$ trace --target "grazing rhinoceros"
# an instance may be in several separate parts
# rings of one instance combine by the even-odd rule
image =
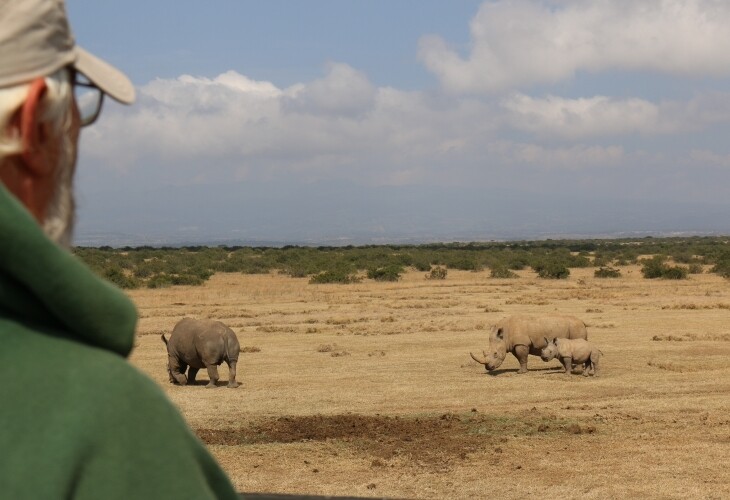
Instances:
[[[562,338],[578,338],[587,339],[587,330],[583,321],[572,316],[554,314],[542,316],[514,315],[501,319],[491,330],[489,340],[489,353],[483,351],[484,359],[480,359],[470,352],[471,357],[476,361],[484,365],[488,371],[494,370],[501,365],[508,351],[518,359],[520,366],[518,373],[527,373],[528,354],[539,356],[543,347],[547,345],[545,339]]]
[[[575,339],[555,338],[549,341],[546,337],[545,341],[547,345],[542,349],[541,358],[547,362],[557,357],[563,365],[566,373],[570,373],[573,364],[584,364],[583,376],[588,376],[589,372],[595,376],[600,376],[599,362],[602,352],[585,339]]]
[[[167,346],[168,358],[168,372],[170,382],[182,385],[193,384],[197,373],[202,368],[206,368],[208,372],[210,381],[207,387],[214,388],[219,378],[217,366],[224,361],[229,365],[229,378],[228,387],[233,388],[239,387],[236,381],[236,365],[240,350],[240,346],[235,333],[222,322],[204,319],[198,320],[185,317],[176,324],[168,341],[162,333],[162,339]],[[188,377],[184,373],[189,366]]]

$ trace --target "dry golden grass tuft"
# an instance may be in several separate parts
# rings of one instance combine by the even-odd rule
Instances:
[[[608,281],[593,278],[593,269],[575,269],[567,280],[537,280],[531,271],[519,271],[519,279],[491,279],[488,272],[450,271],[445,280],[426,280],[420,272],[407,273],[399,283],[364,282],[350,285],[309,285],[306,280],[276,275],[216,275],[204,286],[130,292],[142,313],[133,363],[159,383],[230,475],[239,490],[403,498],[535,497],[554,498],[730,498],[730,328],[730,283],[712,274],[694,275],[680,282],[643,279],[638,266],[621,267],[622,277]],[[531,356],[526,375],[517,375],[518,364],[510,354],[498,371],[488,374],[468,356],[487,346],[488,326],[509,313],[572,313],[589,323],[589,337],[604,353],[601,378],[561,374],[557,360],[547,364]],[[167,381],[165,348],[159,338],[184,316],[220,318],[236,331],[242,346],[257,346],[238,359],[239,389],[171,386]]]

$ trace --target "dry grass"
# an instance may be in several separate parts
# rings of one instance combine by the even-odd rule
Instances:
[[[623,267],[621,279],[595,280],[592,269],[572,270],[569,280],[539,280],[526,270],[515,280],[490,279],[488,273],[450,271],[446,280],[426,280],[420,272],[409,273],[399,282],[344,285],[309,285],[306,280],[275,275],[216,275],[203,287],[135,291],[131,294],[142,314],[133,362],[161,385],[242,491],[413,498],[526,497],[563,498],[730,498],[730,374],[729,282],[707,273],[682,281],[643,280],[638,267]],[[602,378],[563,375],[556,360],[548,364],[531,356],[525,376],[516,374],[517,364],[510,354],[497,374],[487,374],[467,353],[485,348],[488,326],[507,314],[557,312],[579,315],[589,326],[589,338],[604,351]],[[239,389],[170,386],[167,381],[164,347],[159,337],[184,316],[220,318],[236,331],[242,346],[255,346],[239,359]]]

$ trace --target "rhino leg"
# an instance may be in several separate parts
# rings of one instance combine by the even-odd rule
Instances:
[[[169,366],[169,374],[172,379],[180,385],[187,385],[187,378],[184,372],[188,369],[187,365],[179,363],[176,359],[171,359]]]
[[[566,375],[567,374],[571,374],[572,366],[572,358],[570,357],[563,357],[562,359],[562,363],[564,367]]]
[[[599,364],[600,358],[600,354],[592,354],[591,357],[591,361],[593,368],[595,378],[596,377],[600,376]]]
[[[172,376],[179,385],[187,385],[187,378],[184,373],[179,372],[175,372],[173,369],[172,373]]]
[[[522,345],[517,345],[514,349],[513,354],[517,359],[520,365],[518,372],[519,374],[523,374],[527,372],[527,364],[529,352],[529,347]]]
[[[206,387],[207,388],[216,388],[219,377],[217,365],[211,364],[206,366],[210,380]]]
[[[188,370],[188,384],[190,385],[194,385],[196,376],[199,370],[200,369],[196,368],[190,367]]]
[[[233,360],[228,362],[229,372],[229,377],[228,388],[236,388],[240,385],[236,381],[236,369],[237,361]]]

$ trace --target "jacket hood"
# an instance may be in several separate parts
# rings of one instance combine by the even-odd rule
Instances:
[[[98,277],[76,257],[47,238],[34,218],[0,182],[0,294],[0,312],[42,330],[90,345],[112,351],[126,357],[130,353],[133,346],[137,314],[133,304],[122,291]]]

